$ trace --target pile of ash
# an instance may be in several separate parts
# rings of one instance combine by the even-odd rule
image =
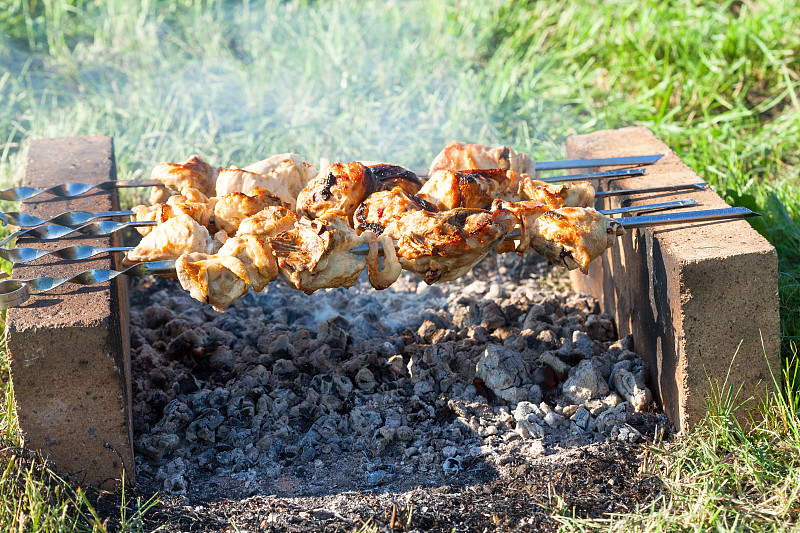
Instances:
[[[259,494],[318,494],[375,488],[390,490],[429,484],[448,484],[502,471],[504,465],[543,461],[559,452],[613,440],[633,443],[666,423],[652,403],[645,364],[633,351],[631,338],[617,340],[615,325],[593,299],[567,292],[560,277],[538,260],[513,258],[507,265],[492,256],[459,281],[430,287],[406,273],[390,289],[375,292],[365,279],[349,290],[332,289],[306,296],[277,281],[262,293],[240,298],[222,315],[188,297],[174,280],[138,280],[132,289],[131,330],[136,458],[139,479],[166,493],[229,497]]]

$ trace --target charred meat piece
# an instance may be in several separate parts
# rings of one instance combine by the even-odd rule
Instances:
[[[219,248],[219,243],[211,237],[207,229],[189,216],[180,212],[175,216],[155,226],[151,232],[143,238],[137,246],[126,254],[126,263],[134,263],[144,261],[154,261],[176,259],[183,254],[192,252],[213,253]]]
[[[422,183],[417,175],[413,172],[400,166],[382,163],[378,164],[367,165],[372,171],[377,180],[381,183],[382,190],[388,191],[396,187],[402,188],[407,194],[414,195],[421,189]]]
[[[148,206],[140,205],[132,208],[136,221],[155,221],[161,223],[182,213],[188,215],[203,226],[208,227],[214,210],[213,199],[210,199],[197,189],[189,188],[181,194],[168,197],[165,204],[157,204]],[[153,226],[137,227],[138,232],[144,236],[152,232]]]
[[[277,256],[280,275],[286,282],[298,290],[310,294],[320,288],[351,287],[356,283],[359,275],[366,265],[364,258],[351,253],[350,250],[364,244],[365,240],[357,235],[344,218],[329,214],[314,220],[303,218],[298,221],[291,230],[282,233],[269,240]]]
[[[363,232],[361,235],[366,241],[369,247],[369,251],[365,259],[368,270],[368,276],[371,286],[377,290],[383,290],[387,288],[397,280],[402,272],[402,266],[397,257],[394,244],[390,236],[386,235],[377,236],[374,232],[368,230]],[[380,266],[379,249],[383,250],[383,267]]]
[[[532,180],[524,175],[518,186],[519,196],[522,200],[529,200],[548,205],[553,208],[568,207],[590,207],[594,206],[595,188],[587,181],[576,182],[572,183],[554,184],[536,180]]]
[[[203,253],[187,253],[180,256],[176,262],[176,268],[177,276],[183,288],[188,291],[193,298],[201,302],[211,304],[218,312],[223,312],[228,305],[248,291],[250,281],[246,267],[242,261],[232,256],[216,256]]]
[[[428,284],[440,281],[450,281],[456,279],[465,273],[488,254],[510,231],[518,220],[509,210],[498,209],[491,212],[477,209],[458,208],[443,212],[415,211],[405,215],[387,228],[387,234],[398,240],[397,253],[404,268],[415,273]]]
[[[358,162],[334,163],[326,168],[300,192],[297,202],[297,213],[312,219],[319,218],[327,214],[338,216],[352,221],[356,208],[371,194],[380,189],[380,184],[373,174],[371,169]]]
[[[437,170],[449,170],[453,172],[474,169],[498,169],[513,170],[519,174],[526,173],[533,174],[535,163],[527,155],[516,152],[511,147],[493,147],[482,145],[465,143],[454,141],[448,145],[436,156],[429,170],[429,177]]]
[[[196,189],[206,196],[214,196],[216,177],[219,169],[213,167],[197,155],[192,155],[188,160],[180,164],[170,163],[162,163],[153,168],[151,178],[159,181],[164,185],[154,187],[150,196],[150,204],[165,203],[170,196],[179,193],[183,193],[188,189]]]
[[[614,220],[603,215],[592,208],[565,207],[547,211],[535,219],[531,232],[530,248],[553,263],[560,264],[571,270],[578,268],[586,275],[589,263],[613,245],[617,237],[626,234],[623,226]]]
[[[409,193],[398,186],[388,191],[378,191],[367,197],[358,207],[355,213],[354,220],[358,231],[372,230],[379,235],[388,224],[398,219],[406,213],[419,210],[438,211],[433,205]]]
[[[458,207],[484,209],[489,209],[494,199],[505,194],[507,190],[518,188],[518,175],[513,171],[498,169],[477,169],[468,171],[455,172],[447,170],[440,170],[433,173],[417,195],[421,198],[429,202],[441,210],[453,209]]]
[[[214,208],[214,220],[217,227],[232,235],[237,231],[240,224],[244,219],[258,213],[268,206],[285,206],[281,199],[265,190],[256,188],[247,194],[236,192],[229,193],[218,199]]]
[[[526,201],[512,202],[496,199],[492,206],[492,210],[504,209],[512,212],[518,221],[520,231],[520,235],[518,244],[510,240],[499,243],[495,249],[499,253],[503,253],[515,251],[521,255],[530,249],[531,236],[534,223],[538,217],[551,209],[551,207],[545,204],[541,204],[535,201]]]
[[[237,236],[249,234],[261,237],[273,237],[285,231],[292,229],[294,225],[300,218],[293,211],[281,206],[270,206],[251,216],[244,219],[239,225]]]

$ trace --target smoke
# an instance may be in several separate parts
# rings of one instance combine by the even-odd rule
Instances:
[[[203,7],[175,7],[171,3],[111,1],[88,5],[84,13],[47,25],[47,31],[64,32],[64,38],[50,36],[22,62],[17,51],[0,60],[13,79],[0,87],[0,97],[5,101],[21,93],[27,94],[3,122],[19,124],[17,138],[101,133],[114,136],[121,178],[145,175],[156,162],[182,159],[196,151],[216,165],[244,165],[276,153],[294,151],[312,160],[380,160],[423,169],[446,142],[455,139],[530,148],[543,128],[566,114],[539,101],[516,108],[496,96],[497,75],[480,67],[482,38],[477,30],[494,8],[461,3],[453,7],[423,1],[354,3],[341,0],[316,3],[269,2],[265,4],[209,2]],[[3,50],[13,49],[4,41]]]

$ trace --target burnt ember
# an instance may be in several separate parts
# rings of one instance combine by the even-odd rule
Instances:
[[[280,282],[236,300],[223,315],[183,293],[172,279],[135,280],[132,295],[132,352],[137,473],[146,486],[193,501],[251,496],[329,497],[353,490],[407,491],[415,487],[470,487],[498,483],[521,472],[534,481],[539,472],[616,449],[627,449],[649,439],[666,421],[655,410],[646,381],[647,370],[629,338],[617,340],[615,326],[593,299],[569,293],[544,263],[531,258],[511,258],[507,266],[493,255],[456,282],[429,286],[407,273],[386,291],[375,292],[364,278],[351,290],[332,289],[306,296]]]

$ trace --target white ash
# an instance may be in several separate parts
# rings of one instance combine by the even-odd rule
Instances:
[[[375,292],[364,279],[350,290],[326,290],[308,296],[276,282],[263,293],[239,298],[223,315],[191,299],[171,280],[139,280],[133,288],[131,318],[136,458],[139,477],[168,493],[205,494],[228,491],[237,495],[274,491],[354,490],[427,482],[450,483],[469,472],[537,458],[568,448],[616,438],[631,443],[643,438],[630,422],[653,408],[645,364],[632,350],[632,339],[615,340],[616,328],[593,299],[562,291],[542,263],[513,257],[508,267],[491,258],[460,281],[429,287],[407,274],[388,290]]]

